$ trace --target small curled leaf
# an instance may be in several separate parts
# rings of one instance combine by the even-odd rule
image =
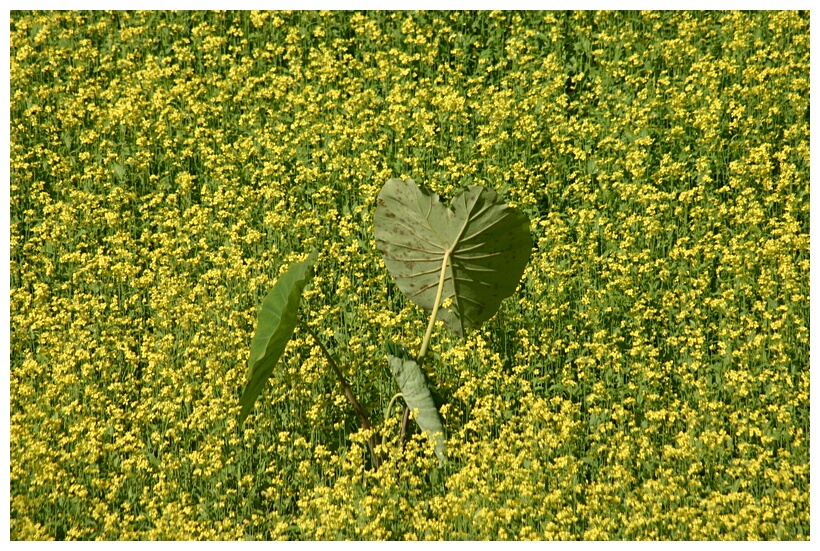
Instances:
[[[388,363],[395,379],[409,408],[418,410],[416,421],[422,431],[428,431],[429,439],[434,442],[435,451],[441,467],[445,458],[445,439],[443,426],[431,392],[423,372],[418,364],[405,349],[391,342],[387,342]]]

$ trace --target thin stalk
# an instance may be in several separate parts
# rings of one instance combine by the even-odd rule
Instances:
[[[402,418],[400,433],[400,441],[402,448],[403,453],[405,446],[405,440],[406,428],[408,424],[410,412],[409,407],[405,406]]]
[[[441,300],[445,278],[447,264],[448,264],[451,251],[447,250],[444,254],[436,298],[433,307],[428,325],[422,344],[417,360],[417,364],[421,365],[427,351],[429,343],[435,323]]]
[[[309,333],[313,339],[318,345],[326,359],[335,373],[343,389],[344,393],[356,412],[363,430],[371,431],[372,427],[367,414],[364,409],[355,397],[349,384],[338,366],[322,342],[316,334],[303,320],[299,319],[299,325]],[[376,448],[377,444],[375,434],[371,434],[368,444],[370,450],[374,468],[378,469],[381,464],[381,459],[376,453]]]
[[[388,404],[387,408],[385,412],[385,421],[389,415],[391,410],[394,403],[399,397],[403,397],[403,393],[396,393],[391,399]]]

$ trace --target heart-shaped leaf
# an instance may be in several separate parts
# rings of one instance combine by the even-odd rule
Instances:
[[[515,291],[530,256],[532,244],[528,216],[504,203],[495,191],[473,185],[452,199],[453,210],[441,204],[437,195],[419,187],[413,180],[389,179],[380,192],[374,217],[374,229],[377,247],[398,287],[407,297],[430,313],[434,307],[442,271],[444,275],[441,301],[451,298],[451,305],[438,311],[437,317],[459,336],[463,336],[467,329],[476,328],[495,314],[503,300]]]
[[[242,424],[252,408],[255,401],[265,386],[295,329],[299,305],[304,288],[312,278],[314,264],[319,254],[314,249],[305,261],[293,264],[275,283],[264,299],[258,317],[257,328],[250,345],[249,368],[248,379],[240,399],[241,409],[239,421]]]
[[[388,341],[388,363],[405,401],[411,410],[418,409],[416,421],[422,431],[428,431],[429,439],[434,442],[434,449],[439,461],[439,465],[443,465],[445,454],[445,440],[443,426],[430,389],[425,376],[419,365],[404,348]]]

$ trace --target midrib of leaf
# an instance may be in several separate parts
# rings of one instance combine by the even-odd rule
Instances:
[[[436,299],[434,303],[428,328],[418,359],[419,364],[426,353],[426,348],[425,344],[429,344],[429,339],[441,302],[444,284],[447,280],[446,269],[449,264],[450,278],[453,282],[453,301],[460,312],[459,298],[456,292],[455,275],[452,259],[453,253],[458,245],[472,217],[472,212],[479,196],[477,194],[466,212],[463,223],[456,237],[449,246],[445,246],[445,241],[439,234],[430,220],[433,205],[431,200],[426,213],[423,217],[425,224],[432,234],[439,240],[439,245],[419,236],[421,240],[437,248],[441,248],[443,255],[441,261],[440,275]],[[399,245],[403,248],[429,254],[435,257],[440,253],[423,249]],[[416,278],[436,272],[435,269],[413,274]],[[411,295],[416,296],[432,288],[431,285],[422,287],[416,292]],[[428,262],[429,260],[422,258],[418,259],[405,259],[405,261],[416,262]],[[482,233],[480,231],[464,240],[467,241]],[[408,229],[405,224],[396,223]],[[418,212],[423,212],[420,204]],[[491,205],[483,210],[490,209]],[[484,212],[480,211],[478,215]]]
[[[433,210],[433,202],[431,196],[429,203],[427,212],[424,216],[424,218],[427,223],[428,228],[429,228],[433,235],[435,235],[441,244],[445,244],[445,240],[441,238],[441,237],[430,220],[430,216]],[[431,243],[432,245],[436,246],[435,244]]]
[[[475,196],[472,203],[466,213],[463,225],[453,243],[447,251],[443,260],[442,273],[442,278],[439,285],[440,286],[437,298],[435,311],[437,313],[441,292],[443,290],[444,278],[444,274],[446,271],[446,265],[449,261],[450,273],[450,278],[452,281],[453,294],[452,298],[457,312],[459,312],[458,319],[463,333],[464,329],[464,321],[461,315],[460,299],[456,284],[456,276],[454,266],[452,260],[452,255],[459,243],[459,242],[471,219],[472,213],[480,194]],[[428,331],[431,332],[435,317],[432,317]]]
[[[446,250],[443,257],[436,297],[433,306],[429,322],[417,360],[417,362],[420,366],[425,356],[440,305],[443,292],[443,288],[446,277],[446,269],[450,256],[450,250]],[[451,267],[451,276],[452,274],[452,264]]]

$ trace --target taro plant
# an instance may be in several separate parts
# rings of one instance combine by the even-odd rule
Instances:
[[[402,428],[403,435],[410,411],[416,411],[415,422],[432,440],[440,465],[445,461],[445,434],[433,392],[422,368],[436,321],[441,320],[447,328],[463,338],[469,329],[477,328],[496,313],[502,301],[515,291],[530,256],[532,246],[528,216],[504,203],[495,191],[471,185],[453,199],[450,207],[443,205],[437,195],[419,187],[413,180],[389,179],[379,193],[374,220],[375,240],[386,266],[402,293],[431,315],[418,355],[413,356],[404,348],[392,342],[387,343],[387,362],[400,391],[390,403],[400,396],[406,404]],[[364,430],[372,427],[366,412],[356,399],[341,370],[319,338],[306,323],[299,323],[298,312],[302,291],[311,279],[317,254],[314,250],[305,261],[292,265],[279,279],[263,301],[249,359],[249,377],[241,397],[240,423],[244,421],[282,354],[297,324],[309,333],[319,346],[338,379]],[[373,465],[377,469],[381,461],[375,437],[371,435],[369,444]]]
[[[306,260],[294,264],[279,278],[263,300],[258,316],[257,328],[250,345],[248,380],[245,385],[240,400],[241,409],[239,418],[240,426],[246,418],[271,375],[298,323],[311,336],[318,345],[327,361],[335,373],[346,396],[356,412],[363,429],[368,430],[371,426],[367,413],[355,397],[350,386],[341,370],[325,346],[308,324],[298,318],[298,312],[303,290],[312,278],[314,265],[318,257],[318,252],[313,250]],[[380,459],[376,452],[376,442],[372,435],[368,443],[374,467],[379,467]]]

